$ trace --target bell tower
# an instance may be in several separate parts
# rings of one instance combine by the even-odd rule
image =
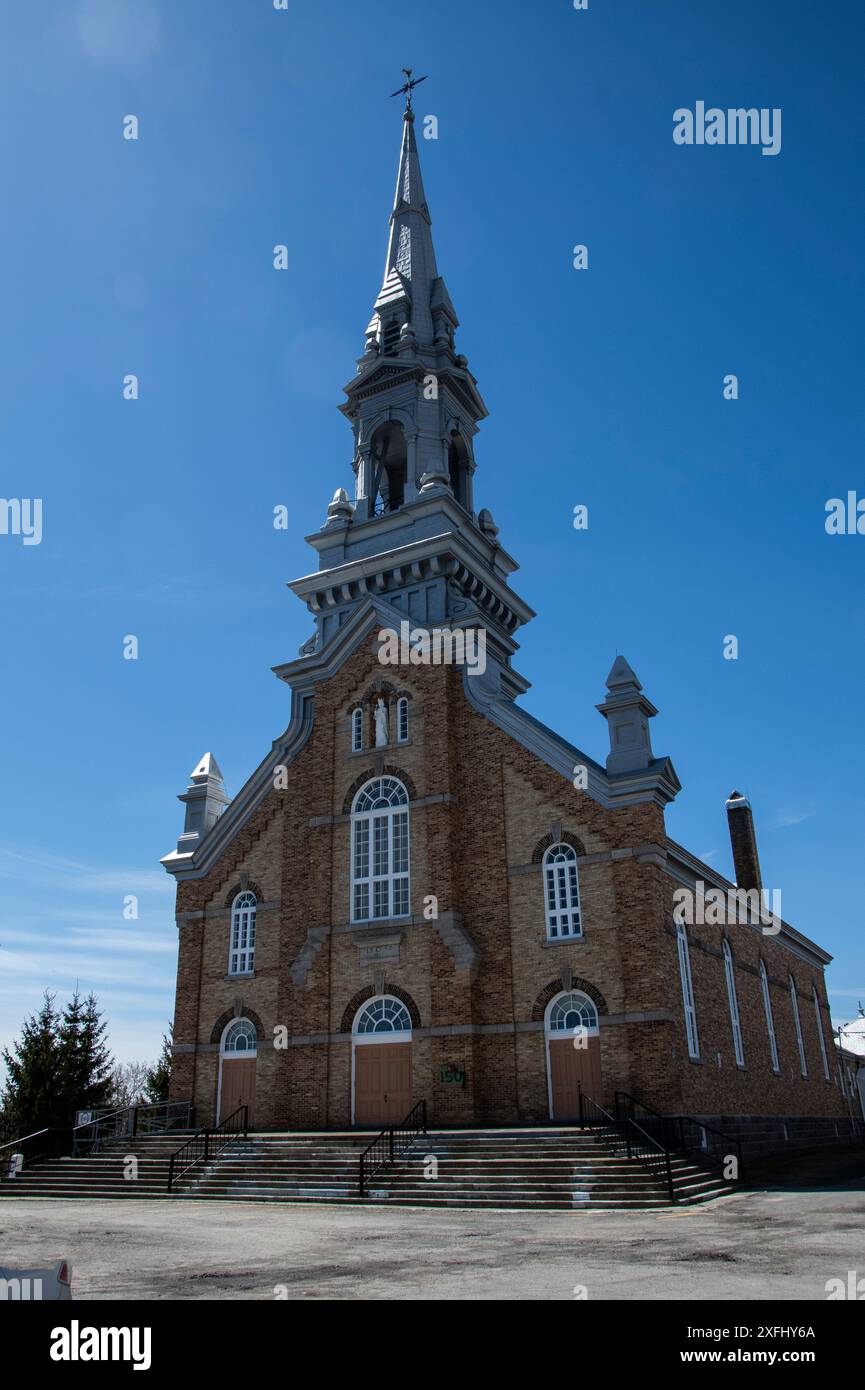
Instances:
[[[359,518],[375,517],[417,500],[426,483],[441,482],[468,513],[473,511],[474,438],[479,422],[487,413],[464,355],[457,352],[455,341],[458,318],[443,278],[438,273],[429,212],[421,172],[411,100],[413,82],[409,71],[397,176],[382,283],[366,331],[365,349],[355,377],[344,389],[349,400],[340,408],[353,426],[355,446],[356,511]]]
[[[353,430],[354,499],[337,487],[321,530],[305,538],[318,554],[319,569],[289,585],[315,618],[317,632],[301,647],[301,657],[319,656],[368,597],[382,601],[395,611],[388,618],[406,619],[422,627],[485,628],[491,687],[511,699],[529,685],[511,666],[516,630],[535,613],[509,586],[508,577],[518,566],[501,544],[490,510],[475,511],[475,435],[487,412],[465,355],[457,351],[458,319],[445,282],[438,269],[420,163],[411,97],[417,82],[408,69],[398,167],[382,281],[366,331],[365,346],[340,408]],[[284,679],[295,679],[297,662],[276,670]]]

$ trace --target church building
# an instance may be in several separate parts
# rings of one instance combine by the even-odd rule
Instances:
[[[486,408],[457,337],[458,317],[436,260],[408,92],[383,279],[342,411],[354,437],[354,497],[339,487],[318,530],[308,536],[315,567],[289,585],[315,624],[298,657],[274,668],[291,693],[291,721],[237,795],[229,801],[215,757],[207,753],[191,774],[178,848],[161,861],[177,881],[179,948],[171,1098],[194,1101],[199,1125],[216,1123],[246,1102],[255,1129],[381,1129],[426,1100],[429,1126],[536,1125],[575,1119],[581,1093],[611,1110],[620,1091],[659,1111],[747,1127],[774,1116],[787,1132],[826,1130],[847,1113],[839,1082],[824,975],[828,952],[779,917],[763,919],[761,872],[751,807],[737,792],[726,801],[736,885],[667,836],[664,810],[681,789],[671,759],[653,752],[650,723],[657,711],[624,656],[615,659],[597,710],[606,724],[610,752],[599,763],[520,707],[529,682],[515,667],[520,628],[535,616],[512,583],[516,568],[489,510],[476,443]]]

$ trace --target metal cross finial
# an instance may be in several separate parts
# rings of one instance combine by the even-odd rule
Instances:
[[[393,96],[404,94],[406,95],[406,110],[410,111],[412,108],[412,94],[413,88],[420,84],[422,81],[426,80],[426,76],[415,79],[412,78],[412,69],[404,67],[403,71],[407,79],[406,83],[399,89],[390,95]]]

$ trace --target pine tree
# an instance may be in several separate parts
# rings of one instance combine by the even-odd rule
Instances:
[[[161,1053],[157,1062],[148,1072],[146,1087],[147,1098],[152,1103],[167,1102],[169,1098],[170,1077],[171,1069],[171,1039],[173,1035],[173,1026],[169,1024],[169,1033],[163,1036]]]
[[[62,1123],[72,1125],[77,1110],[90,1110],[106,1107],[111,1099],[113,1062],[104,1039],[107,1025],[99,1011],[96,998],[92,993],[82,1002],[77,988],[64,1012],[59,1031],[60,1086],[64,1119]]]
[[[23,1137],[40,1129],[64,1123],[59,1058],[58,1033],[59,1018],[54,1006],[55,997],[46,990],[41,1010],[24,1022],[21,1039],[14,1043],[12,1052],[4,1048],[3,1057],[7,1071],[7,1082],[2,1095],[2,1120],[5,1138]]]

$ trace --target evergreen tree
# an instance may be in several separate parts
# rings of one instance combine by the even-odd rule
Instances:
[[[106,1025],[92,992],[83,1002],[77,988],[61,1017],[55,1007],[55,996],[46,991],[40,1012],[25,1021],[21,1039],[2,1052],[7,1071],[7,1083],[0,1099],[0,1126],[4,1139],[22,1137],[46,1127],[68,1128],[72,1126],[77,1109],[97,1109],[107,1107],[111,1100],[113,1063],[105,1039]]]
[[[71,1122],[77,1109],[91,1110],[106,1107],[109,1103],[111,1093],[113,1061],[105,1040],[107,1025],[100,1012],[94,994],[89,994],[82,1006],[77,989],[64,1015],[60,1041],[65,1068],[65,1097]]]
[[[4,1049],[3,1056],[7,1071],[7,1082],[2,1095],[2,1119],[5,1138],[22,1137],[41,1129],[63,1123],[63,1107],[59,1060],[58,1028],[59,1018],[54,1006],[56,998],[46,990],[40,1012],[25,1020],[21,1038],[13,1044],[13,1050]]]
[[[162,1048],[158,1061],[148,1072],[146,1086],[147,1099],[152,1103],[169,1101],[169,1093],[172,1053],[171,1055],[171,1039],[173,1035],[173,1025],[169,1025],[169,1034],[163,1035]]]

